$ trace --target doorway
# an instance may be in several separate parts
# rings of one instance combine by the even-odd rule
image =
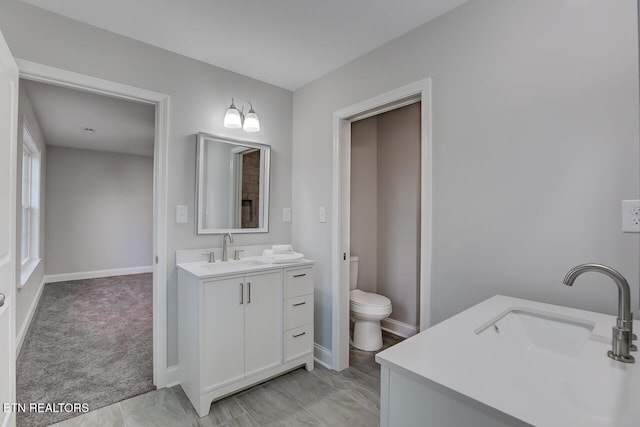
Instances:
[[[152,307],[152,269],[153,158],[155,123],[155,106],[28,80],[21,79],[19,100],[26,151],[30,145],[41,160],[43,180],[34,173],[40,168],[28,169],[29,161],[22,161],[22,194],[30,195],[29,187],[35,190],[34,215],[29,215],[29,203],[23,202],[21,249],[23,264],[28,267],[32,255],[45,264],[26,279],[17,296],[18,357],[16,390],[18,401],[85,401],[92,409],[153,390]],[[36,414],[18,414],[18,425],[50,424],[61,420],[62,414]],[[28,239],[31,228],[38,234],[37,239]],[[29,299],[35,289],[39,295]],[[45,227],[30,227],[43,222]],[[27,307],[34,314],[26,316]],[[28,179],[30,171],[35,179]]]
[[[421,131],[420,142],[420,228],[419,251],[420,249],[419,276],[419,330],[424,330],[431,325],[431,271],[432,213],[432,190],[431,83],[430,79],[425,79],[380,95],[342,109],[334,113],[333,197],[332,264],[332,368],[339,371],[349,367],[349,289],[351,249],[350,236],[351,214],[350,210],[351,136],[351,123],[421,101],[420,120]]]
[[[352,270],[352,281],[357,278],[357,283],[350,283],[350,289],[357,285],[357,290],[387,297],[392,305],[392,313],[380,322],[382,329],[400,337],[407,338],[417,333],[419,324],[420,228],[420,128],[421,102],[417,102],[351,123],[350,217],[350,240],[351,270],[357,269],[357,277]]]
[[[167,159],[168,137],[168,111],[169,99],[168,95],[119,83],[84,75],[16,58],[20,78],[101,95],[147,104],[155,108],[155,133],[153,145],[153,193],[152,262],[153,278],[152,288],[153,300],[152,304],[153,318],[153,383],[159,389],[167,386],[167,315],[166,311],[167,297]]]

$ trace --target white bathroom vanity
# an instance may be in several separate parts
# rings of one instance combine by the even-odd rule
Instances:
[[[607,357],[607,351],[611,349],[612,326],[616,324],[616,317],[608,315],[503,296],[495,296],[411,338],[376,355],[376,361],[381,364],[381,426],[406,427],[420,425],[462,427],[536,426],[541,427],[638,427],[640,421],[640,363],[623,363]],[[640,322],[634,320],[634,331],[640,331]]]
[[[213,401],[303,365],[309,371],[313,369],[313,261],[307,261],[284,264],[267,264],[259,257],[250,257],[235,261],[210,263],[204,262],[187,262],[178,264],[179,336],[180,384],[200,417],[207,415]]]

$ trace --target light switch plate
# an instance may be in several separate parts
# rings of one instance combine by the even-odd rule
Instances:
[[[640,200],[622,200],[622,232],[640,232]]]
[[[326,207],[320,207],[319,210],[319,216],[318,216],[320,224],[321,223],[325,223],[327,222],[326,215]]]
[[[291,208],[283,208],[283,222],[291,222]]]
[[[176,223],[179,224],[184,223],[188,223],[188,206],[181,205],[177,205],[176,208]]]

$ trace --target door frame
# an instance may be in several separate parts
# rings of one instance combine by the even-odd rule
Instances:
[[[157,388],[164,388],[167,384],[167,228],[167,169],[169,95],[94,77],[21,59],[16,58],[20,78],[40,82],[131,101],[140,102],[155,106],[155,129],[153,183],[153,346],[153,382]]]
[[[421,80],[343,108],[333,113],[333,177],[332,200],[333,209],[332,240],[332,369],[339,371],[349,367],[349,307],[350,207],[351,122],[369,117],[421,101],[421,180],[420,283],[420,331],[431,326],[432,260],[432,217],[433,213],[432,192],[433,173],[432,160],[432,118],[431,77]]]
[[[0,396],[11,401],[2,403],[7,404],[16,403],[16,330],[15,326],[16,318],[17,285],[16,281],[17,235],[16,237],[17,213],[17,163],[18,105],[19,89],[18,70],[11,51],[0,31],[0,67],[4,78],[5,71],[9,90],[9,117],[4,117],[8,122],[8,127],[0,137],[0,143],[7,144],[8,159],[3,159],[3,181],[3,196],[8,198],[0,201],[5,205],[8,215],[3,215],[1,226],[3,233],[8,230],[5,241],[0,249],[0,267],[2,274],[0,290],[4,295],[4,301],[0,311],[0,335],[3,340],[0,351],[0,371],[1,369]],[[0,425],[4,427],[15,426],[16,420],[15,409],[0,413]],[[4,169],[7,163],[9,169]]]

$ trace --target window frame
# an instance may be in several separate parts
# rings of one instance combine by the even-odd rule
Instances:
[[[23,119],[22,152],[21,189],[21,223],[19,243],[20,269],[20,278],[17,282],[20,288],[25,285],[41,261],[40,254],[40,220],[41,164],[41,151],[34,139],[25,118]]]

